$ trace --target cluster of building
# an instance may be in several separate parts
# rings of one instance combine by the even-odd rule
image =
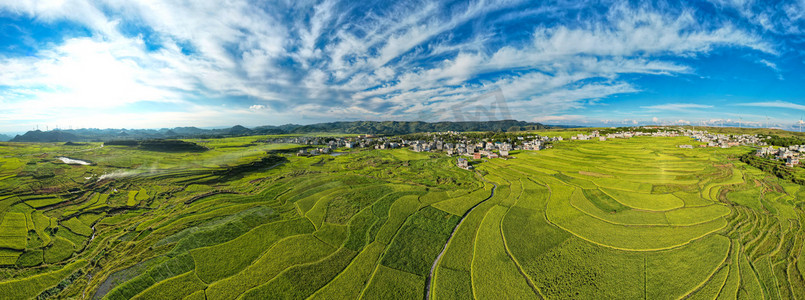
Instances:
[[[531,150],[538,151],[550,147],[549,142],[559,141],[564,140],[560,137],[547,137],[535,135],[530,135],[526,136],[519,136],[514,140],[509,139],[503,142],[479,141],[465,140],[455,143],[446,143],[439,140],[425,141],[406,141],[405,145],[410,145],[412,151],[419,152],[443,152],[449,155],[469,156],[478,159],[485,157],[490,158],[509,157],[509,152],[515,150]]]
[[[775,159],[780,160],[785,162],[786,166],[791,167],[797,166],[800,162],[800,158],[805,157],[805,145],[792,145],[794,146],[776,148],[776,149],[770,146],[766,147],[762,147],[756,151],[756,155],[764,157],[771,157]]]
[[[457,161],[457,165],[458,167],[466,170],[470,170],[473,169],[473,166],[471,166],[466,158],[461,158],[460,156]]]
[[[395,143],[389,143],[389,138],[381,137],[376,137],[372,135],[362,135],[355,137],[308,137],[304,136],[294,137],[285,137],[273,138],[261,141],[259,142],[270,143],[282,143],[306,145],[323,145],[331,150],[339,148],[365,148],[374,147],[378,148],[384,144],[388,147],[400,147]]]
[[[618,139],[616,138],[626,139],[639,136],[671,137],[679,136],[679,133],[676,131],[663,131],[653,132],[629,131],[624,131],[613,133],[602,134],[598,131],[594,131],[589,134],[580,134],[571,137],[571,140],[593,140],[597,139],[600,141],[605,141],[608,139]]]
[[[765,146],[766,144],[759,135],[749,135],[745,134],[741,135],[735,135],[713,134],[706,131],[701,131],[685,130],[684,134],[693,138],[694,140],[706,143],[707,144],[700,147],[713,147],[728,148],[736,146],[751,145]]]
[[[469,157],[457,159],[457,166],[464,169],[472,169],[468,159],[497,158],[510,158],[509,153],[514,150],[527,150],[538,151],[550,146],[551,142],[562,141],[563,137],[550,137],[535,135],[525,135],[508,138],[503,141],[493,141],[474,139],[470,138],[458,132],[426,133],[426,138],[414,140],[397,137],[377,137],[370,135],[363,135],[355,137],[287,137],[275,138],[264,141],[270,143],[287,143],[322,146],[315,148],[300,150],[296,155],[307,156],[329,154],[338,148],[363,148],[386,149],[409,148],[415,152],[442,152],[451,156],[455,155]],[[625,139],[641,136],[668,137],[687,136],[704,143],[701,147],[714,147],[727,148],[735,146],[749,145],[766,146],[762,136],[756,135],[736,135],[714,134],[704,131],[698,131],[680,128],[679,130],[660,130],[649,132],[638,130],[602,134],[598,131],[572,136],[570,140],[594,140],[605,141],[609,139]],[[763,147],[758,150],[757,155],[767,157],[772,156],[776,159],[784,160],[788,166],[794,166],[799,164],[799,160],[805,152],[805,145],[774,149],[774,147]],[[693,149],[693,145],[679,145],[680,148]]]
[[[483,142],[483,141],[475,143],[443,143],[439,141],[427,143],[427,142],[416,141],[411,145],[411,149],[416,152],[439,151],[445,152],[448,155],[455,155],[470,156],[479,159],[482,157],[496,158],[502,156],[509,156],[509,151],[513,150],[512,144],[507,142]],[[499,151],[499,154],[494,152],[495,150]]]
[[[314,156],[319,155],[328,154],[332,153],[333,148],[327,147],[323,147],[321,148],[317,148],[303,149],[299,150],[296,154],[298,156]]]

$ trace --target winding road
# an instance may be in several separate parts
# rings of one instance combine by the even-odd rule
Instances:
[[[448,239],[445,243],[441,251],[435,260],[425,281],[425,292],[424,299],[429,300],[431,295],[432,285],[432,280],[435,270],[437,266],[444,254],[448,245],[452,239],[458,229],[469,214],[478,206],[493,197],[497,186],[496,184],[488,181],[479,173],[475,172],[486,182],[494,184],[493,185],[490,196],[474,205],[462,215],[462,217],[457,225],[455,226]]]

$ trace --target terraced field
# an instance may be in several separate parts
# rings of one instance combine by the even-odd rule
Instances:
[[[626,140],[561,142],[548,151],[514,153],[515,159],[476,160],[476,171],[456,169],[454,158],[405,150],[367,150],[337,156],[295,157],[282,153],[294,146],[261,144],[255,137],[197,141],[212,149],[201,153],[153,152],[122,147],[81,146],[86,152],[55,144],[0,144],[0,239],[0,299],[46,298],[141,299],[469,299],[575,298],[664,299],[689,297],[699,299],[802,299],[805,295],[802,219],[803,190],[743,164],[735,158],[751,149],[679,149],[676,145],[692,143],[688,138],[637,138]],[[54,158],[67,152],[94,165],[63,165]]]
[[[502,191],[469,215],[449,244],[445,255],[437,269],[432,297],[455,299],[501,297],[587,298],[604,299],[619,298],[672,299],[689,297],[700,299],[799,299],[805,297],[801,256],[803,233],[800,226],[802,198],[800,187],[779,181],[736,160],[747,149],[679,149],[677,145],[691,142],[685,138],[637,138],[629,140],[562,143],[547,151],[519,153],[516,159],[486,161],[477,165],[479,171]]]

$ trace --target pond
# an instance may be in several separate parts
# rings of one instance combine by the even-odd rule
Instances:
[[[75,159],[70,158],[66,157],[57,157],[57,158],[66,164],[75,165],[91,165],[91,163],[86,161]]]

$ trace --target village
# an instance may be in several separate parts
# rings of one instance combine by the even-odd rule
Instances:
[[[338,155],[337,149],[390,149],[407,148],[415,152],[439,152],[451,156],[460,156],[455,166],[465,169],[473,169],[470,160],[489,159],[511,159],[510,152],[519,150],[538,151],[551,147],[552,143],[564,141],[564,137],[558,136],[551,137],[528,133],[508,137],[503,140],[496,140],[472,138],[460,132],[446,132],[422,134],[417,139],[401,136],[380,137],[371,135],[361,135],[353,137],[285,137],[269,139],[261,142],[272,143],[285,143],[310,145],[310,148],[299,150],[296,156]],[[798,165],[800,157],[805,153],[805,145],[779,148],[765,147],[767,144],[760,135],[725,135],[680,128],[673,129],[652,127],[644,127],[631,130],[605,133],[596,130],[586,134],[571,135],[570,140],[606,142],[611,139],[626,139],[643,136],[654,137],[668,137],[687,136],[700,143],[697,147],[708,147],[727,148],[739,146],[758,146],[757,155],[785,161],[786,165],[792,167]],[[679,145],[680,148],[693,149],[693,145]]]
[[[794,145],[792,146],[775,148],[771,146],[766,147],[762,147],[756,151],[756,156],[769,158],[771,159],[783,161],[787,167],[792,167],[796,166],[800,164],[800,158],[805,157],[805,145]]]

